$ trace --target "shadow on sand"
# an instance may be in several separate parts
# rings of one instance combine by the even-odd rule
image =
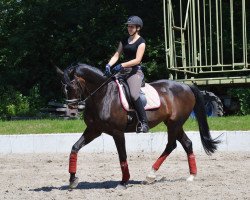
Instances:
[[[117,187],[117,185],[121,182],[117,181],[105,181],[103,182],[79,182],[79,183],[76,189],[113,189]],[[45,192],[49,192],[53,190],[70,190],[68,186],[69,185],[63,185],[65,186],[57,187],[51,186],[47,187],[43,187],[39,188],[31,189],[28,191],[33,191],[38,192],[42,191]],[[132,180],[128,182],[128,185],[135,185],[143,183],[141,182],[143,181],[138,181]]]
[[[73,190],[78,189],[115,189],[120,182],[121,181],[105,181],[101,182],[79,182],[77,187]],[[134,185],[139,185],[143,184],[149,185],[162,182],[168,183],[168,184],[177,182],[181,182],[186,181],[186,179],[182,177],[181,178],[173,179],[167,179],[164,177],[160,177],[162,178],[157,177],[157,179],[152,183],[146,183],[143,181],[129,180],[128,185],[126,186],[131,187]],[[45,192],[49,192],[53,190],[67,190],[71,191],[73,189],[70,189],[68,185],[63,185],[65,186],[57,187],[52,186],[48,187],[44,187],[32,189],[28,190],[31,191],[39,192],[41,191]]]

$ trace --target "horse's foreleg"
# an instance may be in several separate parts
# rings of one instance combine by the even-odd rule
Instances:
[[[194,153],[193,154],[192,142],[187,136],[183,130],[183,133],[179,135],[178,140],[182,145],[184,149],[187,154],[188,161],[189,167],[190,175],[187,179],[187,181],[193,181],[195,176],[196,176],[197,172],[196,161]]]
[[[72,147],[72,148],[69,159],[69,163],[70,183],[69,187],[72,188],[76,188],[78,183],[78,178],[75,176],[77,168],[77,157],[78,153],[81,148],[89,143],[94,139],[99,136],[100,136],[101,133],[100,132],[92,131],[95,129],[91,129],[87,127],[83,134],[80,138]]]
[[[120,133],[113,136],[117,149],[119,157],[120,163],[122,174],[122,180],[118,186],[118,188],[122,188],[125,189],[126,187],[126,185],[130,178],[130,175],[127,160],[126,148],[125,144],[125,140],[124,133]]]

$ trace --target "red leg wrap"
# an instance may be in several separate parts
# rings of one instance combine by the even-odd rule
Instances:
[[[73,153],[73,151],[70,155],[69,162],[69,173],[76,173],[77,165],[77,153]]]
[[[120,163],[121,167],[122,175],[122,181],[127,182],[129,180],[130,176],[128,166],[127,161],[122,162]]]
[[[153,167],[154,170],[158,170],[159,169],[161,165],[167,157],[169,154],[165,154],[167,155],[164,155],[158,158],[156,162],[154,163],[152,167]]]
[[[190,174],[196,175],[197,174],[197,170],[195,157],[196,156],[192,153],[188,155],[188,162],[189,166]]]

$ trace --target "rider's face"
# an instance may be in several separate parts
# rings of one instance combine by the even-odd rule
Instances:
[[[128,25],[127,27],[129,35],[133,35],[137,30],[137,29],[136,25]]]

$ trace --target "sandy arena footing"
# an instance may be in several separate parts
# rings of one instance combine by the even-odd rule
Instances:
[[[196,153],[198,172],[196,179],[192,182],[187,182],[186,179],[189,174],[187,159],[184,153],[175,151],[169,156],[157,173],[158,175],[164,177],[160,181],[150,185],[143,185],[141,183],[149,172],[152,165],[159,155],[159,153],[138,152],[129,153],[128,157],[131,179],[126,190],[119,190],[115,189],[121,178],[121,173],[117,153],[88,153],[83,150],[79,154],[77,175],[79,178],[79,184],[77,188],[72,191],[68,190],[68,154],[64,153],[48,154],[0,154],[0,177],[1,175],[0,189],[1,199],[11,199],[40,200],[54,199],[58,200],[79,199],[112,199],[116,200],[123,199],[188,199],[192,200],[197,199],[221,199],[225,200],[240,199],[250,199],[250,175],[249,171],[250,167],[250,152],[216,152],[213,156],[208,156],[203,153]]]

